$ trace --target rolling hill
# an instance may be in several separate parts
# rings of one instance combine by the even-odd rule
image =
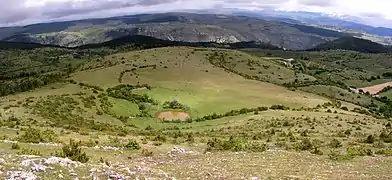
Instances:
[[[206,42],[229,43],[248,41],[253,41],[267,43],[283,48],[296,50],[301,49],[308,49],[325,42],[341,37],[343,34],[333,31],[301,25],[294,26],[290,24],[243,16],[207,14],[176,13],[166,13],[162,14],[147,14],[117,17],[102,19],[90,19],[75,21],[38,24],[21,27],[4,28],[0,29],[1,39],[8,41],[39,43],[73,47],[88,44],[99,43],[115,39],[129,35],[144,35],[166,40],[189,42]]]

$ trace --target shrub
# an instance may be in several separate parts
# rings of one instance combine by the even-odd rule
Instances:
[[[153,156],[153,152],[146,149],[143,149],[142,151],[142,155],[148,157]]]
[[[313,151],[311,151],[312,154],[321,155],[325,154],[318,148],[316,146]]]
[[[352,147],[348,147],[347,150],[347,154],[353,156],[372,156],[374,154],[372,150],[369,148],[367,148],[363,146],[354,146]]]
[[[302,151],[306,151],[311,150],[315,147],[314,146],[310,140],[306,138],[307,139],[305,139],[300,142],[296,144],[296,149]]]
[[[269,108],[272,110],[289,110],[290,108],[283,105],[273,105]]]
[[[372,135],[370,135],[366,138],[365,143],[372,144],[375,142],[375,137]]]
[[[171,101],[168,101],[164,102],[163,107],[165,109],[180,109],[185,111],[189,109],[189,107],[180,103],[179,101],[175,100]]]
[[[229,140],[221,140],[216,138],[210,139],[207,143],[207,151],[211,151],[215,150],[220,151],[232,151],[236,152],[238,151],[242,151],[246,148],[244,148],[244,144],[237,139],[232,136],[232,137],[229,138]]]
[[[128,149],[137,150],[141,149],[141,148],[138,142],[134,140],[129,140],[129,141],[124,147]]]
[[[253,152],[263,152],[269,149],[267,144],[258,142],[249,142],[251,143],[247,143],[246,146],[246,150]]]
[[[58,157],[68,158],[74,161],[78,161],[84,163],[88,162],[89,158],[85,152],[82,152],[80,147],[81,142],[75,142],[74,140],[70,140],[70,143],[62,148],[62,152],[56,153]]]
[[[329,146],[332,148],[338,148],[342,147],[342,143],[337,139],[333,139],[330,143]]]
[[[29,148],[24,148],[18,152],[16,153],[19,155],[31,155],[40,156],[42,155],[40,151],[31,149]]]
[[[32,143],[49,142],[53,142],[56,140],[55,136],[55,132],[50,130],[43,131],[41,132],[40,130],[32,128],[30,128],[26,130],[25,133],[17,138],[18,141],[28,143]]]
[[[156,146],[160,146],[164,143],[160,142],[154,142],[153,145]]]
[[[384,141],[386,143],[391,143],[392,141],[392,132],[389,132],[389,133],[385,131],[383,131],[379,136],[380,140]]]
[[[167,141],[167,137],[164,135],[158,134],[160,135],[155,136],[153,139],[153,141],[166,142]]]
[[[17,143],[12,143],[11,147],[12,149],[16,149],[19,150],[20,149],[20,145]]]
[[[388,156],[392,156],[392,149],[384,149],[382,150],[376,151],[376,154],[381,155]]]
[[[343,154],[339,152],[335,151],[331,151],[329,155],[328,153],[329,158],[332,160],[339,161],[343,161],[352,160],[355,156],[350,155],[346,154]]]
[[[147,131],[153,130],[153,128],[149,125],[144,129]]]
[[[345,111],[349,111],[350,110],[346,107],[344,106],[340,108]]]
[[[195,141],[195,140],[192,133],[189,133],[187,136],[187,137],[185,141],[189,143],[194,143]]]

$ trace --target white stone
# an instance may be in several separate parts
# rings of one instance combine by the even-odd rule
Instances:
[[[49,167],[43,165],[37,164],[33,164],[33,166],[31,168],[32,171],[40,172],[38,171],[47,172],[45,171],[49,168],[50,169]]]
[[[82,164],[78,162],[73,161],[67,158],[52,157],[47,159],[44,162],[44,164],[57,164],[61,166],[81,166]]]
[[[93,174],[98,171],[97,170],[97,169],[93,168],[89,170],[89,174]]]
[[[8,172],[7,173],[7,180],[35,180],[39,178],[34,174],[32,172],[20,171],[10,171]]]

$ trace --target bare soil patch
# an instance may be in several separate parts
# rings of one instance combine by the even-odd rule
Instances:
[[[372,86],[361,88],[357,89],[359,90],[363,90],[364,92],[368,92],[373,95],[376,95],[377,94],[386,87],[388,86],[392,86],[392,82],[389,82],[385,83]]]
[[[190,119],[190,115],[188,113],[176,111],[166,111],[158,113],[157,118],[161,120],[168,121],[172,121],[177,120],[186,121]]]

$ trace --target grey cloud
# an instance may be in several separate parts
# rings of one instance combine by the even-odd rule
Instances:
[[[2,2],[2,6],[0,6],[0,24],[7,25],[11,25],[21,23],[26,23],[40,21],[45,21],[49,19],[63,18],[67,16],[75,16],[79,15],[79,18],[83,18],[83,15],[86,14],[103,11],[108,11],[118,9],[123,9],[129,7],[136,7],[140,6],[141,8],[151,6],[153,6],[170,3],[181,1],[184,0],[94,0],[74,2],[71,1],[67,2],[53,2],[47,3],[43,6],[39,7],[32,7],[28,8],[24,7],[25,0],[14,0]],[[102,16],[106,16],[103,13]]]
[[[333,0],[297,0],[299,4],[313,6],[331,6],[335,4],[337,2]]]
[[[3,1],[0,7],[0,26],[4,26],[34,23],[48,21],[65,20],[100,17],[104,17],[116,15],[122,15],[140,13],[175,11],[179,11],[189,9],[197,9],[216,10],[228,8],[245,9],[257,8],[261,9],[266,8],[278,8],[285,3],[294,4],[294,9],[296,6],[308,6],[329,7],[333,8],[339,0],[92,0],[60,2],[53,1],[42,6],[26,8],[23,4],[28,0],[3,0]],[[373,17],[377,16],[377,14],[368,14],[363,16]]]

